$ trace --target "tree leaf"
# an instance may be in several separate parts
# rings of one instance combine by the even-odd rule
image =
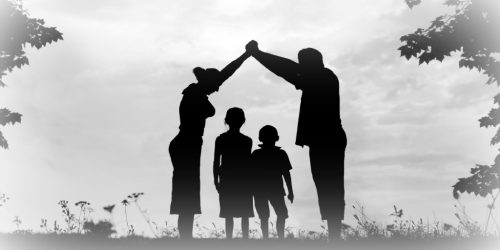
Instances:
[[[491,84],[496,81],[494,77],[489,77],[486,83],[486,84],[490,85],[488,84]]]
[[[492,139],[490,143],[492,145],[494,145],[500,142],[500,128],[499,128],[496,133]]]
[[[21,121],[21,117],[22,115],[18,113],[12,112],[9,110],[5,108],[1,109],[0,110],[0,125],[4,126],[8,124],[8,123],[13,124],[22,122]]]
[[[500,188],[499,169],[499,162],[500,157],[497,157],[494,165],[490,166],[484,165],[477,165],[477,167],[471,169],[471,176],[463,178],[459,178],[457,182],[453,187],[453,197],[458,200],[460,193],[471,193],[484,197],[493,192],[493,190]]]
[[[8,149],[8,144],[1,131],[0,132],[0,147],[5,148],[3,149]]]
[[[433,58],[433,57],[432,53],[426,52],[424,53],[422,53],[419,58],[419,64],[422,64],[424,61],[427,65]]]
[[[421,0],[405,0],[406,3],[411,10],[414,6],[415,6],[419,5],[421,2]]]
[[[500,104],[500,94],[497,94],[494,98],[494,104]]]

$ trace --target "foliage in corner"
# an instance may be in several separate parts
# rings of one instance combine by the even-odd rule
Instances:
[[[494,190],[500,188],[500,181],[499,177],[500,167],[500,156],[497,156],[494,165],[490,166],[486,165],[478,165],[470,170],[471,176],[463,178],[459,178],[458,182],[453,186],[453,194],[454,198],[459,199],[459,193],[464,193],[466,192],[470,194],[472,193],[478,196],[485,197],[489,195],[492,195]]]
[[[63,39],[62,34],[54,27],[46,27],[44,19],[34,18],[30,18],[26,10],[24,9],[20,0],[0,0],[0,87],[6,87],[2,79],[6,74],[15,68],[19,68],[30,63],[24,51],[27,45],[39,49],[49,44]],[[0,109],[0,125],[4,126],[7,124],[14,124],[21,121],[19,113],[12,112],[7,109]],[[7,149],[9,145],[0,130],[0,147]]]
[[[409,59],[413,57],[419,59],[419,64],[428,63],[433,60],[441,61],[447,56],[451,56],[451,52],[461,52],[461,59],[459,62],[459,67],[465,67],[471,69],[476,69],[488,76],[488,85],[495,82],[500,86],[498,80],[500,77],[500,62],[495,59],[494,54],[500,52],[500,36],[498,36],[498,28],[500,24],[500,9],[496,0],[449,0],[444,3],[455,8],[454,14],[440,16],[435,19],[427,29],[419,28],[413,33],[402,36],[401,40],[404,44],[399,48],[401,55]]]
[[[500,25],[500,9],[496,0],[446,0],[445,4],[456,9],[453,14],[438,16],[427,29],[419,28],[413,33],[402,36],[401,40],[403,44],[399,49],[401,53],[406,59],[417,58],[420,64],[436,60],[441,61],[454,52],[460,53],[459,67],[475,69],[488,76],[487,84],[497,83],[500,87],[500,63],[494,56],[500,52],[500,37],[497,32]],[[497,162],[492,166],[479,165],[471,170],[471,176],[466,178],[460,178],[453,190],[454,197],[458,198],[460,193],[466,192],[484,196],[492,194],[493,190],[499,188],[499,169]],[[494,107],[487,115],[479,120],[481,127],[497,127],[500,123],[500,111],[499,107]],[[491,141],[492,146],[500,142],[500,127]],[[411,8],[420,1],[405,0]],[[494,97],[494,105],[500,104],[500,93]]]
[[[500,25],[500,6],[498,0],[446,0],[445,4],[455,9],[454,13],[437,17],[427,29],[419,28],[413,33],[401,37],[402,46],[398,49],[406,59],[417,58],[420,64],[436,60],[441,61],[453,52],[460,53],[459,68],[475,69],[484,74],[488,77],[487,84],[495,83],[500,87],[500,63],[497,59],[500,52],[500,37],[497,32]],[[457,183],[453,186],[453,195],[457,200],[460,194],[465,192],[474,194],[483,197],[490,196],[492,201],[488,207],[489,213],[485,228],[485,233],[488,228],[488,223],[492,215],[496,200],[500,194],[500,154],[495,159],[494,166],[478,165],[471,169],[471,177],[459,178]],[[491,142],[491,146],[500,143],[500,108],[497,106],[492,108],[488,115],[480,119],[480,127],[499,127]],[[410,9],[422,1],[410,0],[405,0]],[[494,97],[494,105],[500,105],[500,93]],[[496,194],[493,193],[498,190]]]

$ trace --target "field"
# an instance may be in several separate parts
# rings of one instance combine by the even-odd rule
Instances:
[[[352,215],[356,221],[355,225],[342,224],[342,240],[328,242],[328,230],[324,227],[319,231],[309,231],[287,227],[285,231],[286,239],[278,241],[274,223],[270,223],[270,240],[263,240],[259,228],[251,227],[249,240],[238,239],[242,232],[236,232],[234,240],[226,240],[224,228],[217,227],[214,223],[210,226],[204,226],[195,221],[193,232],[195,239],[190,241],[180,241],[177,228],[164,224],[163,226],[150,220],[146,210],[141,207],[139,200],[145,193],[133,193],[120,203],[102,208],[108,213],[109,218],[96,221],[91,216],[93,210],[88,202],[80,201],[73,204],[65,200],[58,202],[63,220],[50,222],[46,219],[42,219],[38,230],[25,229],[20,218],[16,216],[13,222],[18,230],[12,232],[0,234],[0,250],[9,249],[161,249],[403,249],[498,249],[500,241],[498,224],[494,217],[490,215],[489,225],[482,225],[470,219],[464,207],[456,206],[457,210],[455,214],[459,224],[453,225],[439,221],[429,222],[408,219],[401,208],[394,206],[391,215],[392,223],[383,225],[367,216],[364,207],[358,204],[353,207],[356,212]],[[129,221],[128,211],[133,208],[138,210],[150,230],[148,236],[136,232],[133,224],[137,221]],[[123,206],[123,214],[127,227],[125,231],[117,231],[112,219],[113,214],[118,215],[115,206]],[[8,199],[4,194],[1,206],[7,203]]]

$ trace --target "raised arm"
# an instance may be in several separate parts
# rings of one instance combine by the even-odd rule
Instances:
[[[298,83],[299,64],[289,59],[261,51],[258,47],[257,42],[252,41],[247,44],[246,49],[250,52],[253,57],[269,70],[275,74],[283,78],[294,85]]]
[[[234,73],[242,64],[249,56],[250,58],[250,53],[246,52],[245,52],[236,59],[230,63],[223,69],[221,70],[220,75],[221,75],[219,84],[221,85],[230,77],[234,74]]]
[[[216,139],[214,156],[213,169],[214,184],[216,188],[216,189],[219,193],[220,185],[219,177],[220,173],[220,161],[221,155],[218,143],[218,139]]]

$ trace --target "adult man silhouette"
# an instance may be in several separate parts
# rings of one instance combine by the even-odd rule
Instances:
[[[311,169],[317,191],[318,199],[322,220],[327,220],[330,240],[340,238],[341,222],[344,217],[345,202],[344,197],[344,162],[347,139],[341,123],[340,112],[339,82],[337,76],[329,69],[324,67],[322,56],[320,52],[312,48],[301,49],[298,54],[298,63],[286,58],[281,57],[259,50],[257,41],[250,41],[246,46],[246,50],[258,61],[269,70],[294,85],[297,89],[302,91],[300,110],[297,129],[296,144],[300,146],[308,146],[309,150]]]

